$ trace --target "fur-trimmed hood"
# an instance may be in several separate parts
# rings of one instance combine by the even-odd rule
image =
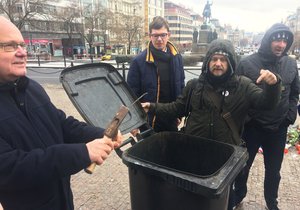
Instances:
[[[211,58],[214,53],[220,51],[224,52],[228,54],[227,59],[228,57],[228,67],[230,68],[231,74],[233,74],[235,70],[236,66],[236,56],[233,45],[229,40],[218,39],[211,42],[208,50],[204,59],[202,67],[202,72],[206,74],[209,69],[209,65],[208,65]]]

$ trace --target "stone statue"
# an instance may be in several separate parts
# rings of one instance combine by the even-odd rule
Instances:
[[[198,32],[195,28],[193,34],[193,43],[197,43],[198,41]]]
[[[210,4],[208,0],[205,6],[202,14],[204,18],[204,22],[207,23],[210,21],[211,15],[211,7],[212,3],[211,2]]]

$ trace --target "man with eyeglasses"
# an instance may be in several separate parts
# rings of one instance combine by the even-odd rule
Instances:
[[[72,192],[70,188],[70,176],[89,166],[93,161],[100,166],[113,149],[118,146],[122,138],[120,133],[115,142],[108,138],[103,136],[104,129],[90,126],[71,117],[66,117],[65,113],[54,106],[43,88],[36,82],[26,77],[26,69],[27,53],[22,35],[18,28],[5,18],[0,16],[0,140],[0,202],[4,209],[41,210],[74,210]]]
[[[272,26],[265,34],[263,38],[258,52],[242,59],[237,69],[237,73],[246,76],[255,82],[261,69],[267,69],[272,72],[279,74],[282,78],[283,84],[281,96],[279,104],[272,110],[267,111],[255,110],[250,110],[248,121],[245,125],[245,129],[243,135],[249,153],[249,157],[246,167],[238,177],[235,184],[236,200],[238,206],[247,194],[247,181],[251,166],[260,146],[263,150],[265,171],[264,186],[264,196],[268,210],[279,210],[277,198],[280,180],[281,178],[280,171],[283,158],[288,126],[295,122],[297,115],[297,105],[299,98],[299,79],[296,61],[286,54],[292,45],[294,37],[290,29],[285,25],[281,23],[277,23]],[[265,88],[259,84],[260,88]]]
[[[180,95],[185,84],[184,82],[185,76],[183,66],[182,58],[175,46],[169,41],[171,35],[169,29],[168,22],[163,17],[157,16],[152,21],[149,26],[149,39],[148,47],[131,61],[130,67],[127,79],[127,82],[137,96],[139,96],[146,92],[149,93],[141,99],[141,101],[160,102],[166,103],[174,101],[178,95]],[[178,131],[178,125],[181,121],[175,117],[163,118],[150,114],[149,115],[148,122],[156,132],[165,131]]]

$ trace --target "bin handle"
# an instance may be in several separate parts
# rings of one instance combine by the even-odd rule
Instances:
[[[123,151],[121,150],[121,146],[122,147],[130,143],[133,147],[134,144],[136,144],[136,142],[134,138],[133,137],[129,137],[129,138],[123,141],[118,148],[115,149],[115,151],[120,158],[122,158]]]

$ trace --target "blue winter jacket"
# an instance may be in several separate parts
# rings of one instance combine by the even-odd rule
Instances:
[[[154,61],[153,55],[150,50],[150,43],[149,41],[148,48],[138,55],[131,61],[130,68],[128,73],[127,82],[136,95],[139,96],[146,92],[149,93],[141,99],[141,102],[159,102],[159,94],[158,96],[160,86],[158,81],[159,81],[158,69]],[[171,60],[171,67],[174,81],[170,81],[173,86],[171,89],[173,92],[171,97],[173,102],[181,94],[183,89],[185,85],[184,81],[185,77],[183,66],[182,57],[179,53],[174,45],[168,41],[167,46],[173,56]],[[149,114],[149,122],[152,123],[153,115]]]
[[[95,128],[77,120],[72,117],[66,117],[63,111],[57,109],[51,102],[48,96],[42,87],[37,82],[24,77],[16,84],[6,84],[0,86],[0,193],[0,202],[6,210],[67,210],[74,209],[73,204],[73,198],[70,186],[70,176],[78,172],[89,165],[90,161],[87,149],[85,143],[96,138],[103,136],[103,129]]]

